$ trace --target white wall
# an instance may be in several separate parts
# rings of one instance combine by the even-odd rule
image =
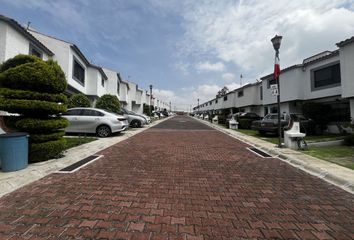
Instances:
[[[354,97],[354,43],[351,43],[340,48],[340,57],[341,71],[342,91],[342,97],[345,98],[350,97]]]
[[[5,56],[6,44],[6,32],[7,24],[5,22],[1,21],[0,22],[0,53],[0,63],[4,62],[6,60]]]
[[[117,93],[117,89],[118,81],[119,81],[117,76],[117,72],[113,71],[109,69],[103,68],[103,70],[107,76],[106,86],[106,90],[108,94],[117,96],[119,100],[121,100],[118,91]]]
[[[92,67],[88,67],[87,70],[87,77],[85,85],[86,87],[86,94],[90,95],[94,95],[100,97],[105,94],[106,94],[106,86],[107,82],[105,79],[105,86],[102,86],[101,82],[102,76],[98,69]]]

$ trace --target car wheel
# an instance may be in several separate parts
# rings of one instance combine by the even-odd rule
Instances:
[[[105,125],[102,125],[98,127],[96,131],[97,136],[102,138],[107,137],[111,134],[111,130],[109,126]]]
[[[131,124],[132,127],[136,128],[140,128],[142,124],[139,120],[133,120]]]

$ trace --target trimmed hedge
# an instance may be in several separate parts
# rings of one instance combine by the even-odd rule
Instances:
[[[237,120],[239,124],[238,127],[241,129],[251,129],[252,122],[255,120],[249,119],[239,119]]]
[[[65,135],[65,131],[62,130],[48,134],[32,134],[30,135],[30,139],[32,143],[39,143],[44,142],[57,140],[61,138]]]
[[[40,133],[51,133],[57,131],[57,129],[61,129],[67,127],[69,123],[67,119],[63,118],[58,118],[40,119],[30,118],[26,118],[20,120],[15,123],[16,128],[17,128],[22,131]]]
[[[32,143],[30,147],[29,160],[30,163],[38,162],[60,157],[62,152],[65,150],[66,146],[66,140],[65,138],[61,138],[61,139],[53,141],[51,141],[40,143]]]
[[[66,147],[66,140],[62,138],[65,133],[62,129],[68,126],[68,121],[64,118],[52,116],[66,111],[67,97],[62,93],[65,91],[67,84],[64,72],[56,62],[52,60],[45,61],[33,56],[19,55],[6,61],[0,68],[0,109],[13,113],[22,114],[15,118],[8,119],[13,126],[18,130],[30,133],[30,149],[29,156],[30,162],[35,162],[47,160],[59,156]]]
[[[7,69],[15,67],[23,64],[32,62],[41,61],[41,59],[33,55],[26,55],[20,54],[10,59],[3,63],[0,67],[0,72],[6,71]]]
[[[105,94],[98,99],[96,104],[96,108],[99,108],[110,112],[119,113],[120,109],[120,103],[118,97],[113,95]]]
[[[347,136],[344,138],[344,145],[349,146],[354,146],[354,134],[351,134]]]
[[[43,61],[37,61],[35,62],[25,63],[25,64],[10,68],[0,74],[0,83],[3,87],[7,88],[27,90],[42,92],[53,93],[62,93],[66,88],[67,84],[65,79],[56,79],[57,73],[52,66]]]
[[[36,100],[28,100],[10,99],[0,98],[0,109],[13,113],[25,114],[31,116],[36,115],[51,115],[61,113],[66,111],[67,110],[66,105],[53,102],[42,101]]]
[[[91,103],[87,96],[84,94],[80,93],[78,94],[73,94],[69,99],[68,104],[68,108],[83,107],[90,107],[91,105]]]
[[[58,94],[40,93],[38,92],[21,90],[5,88],[0,88],[0,97],[3,97],[9,99],[13,99],[34,100],[39,100],[43,101],[54,102],[67,103],[68,99],[67,99],[66,95],[62,94],[63,93]]]

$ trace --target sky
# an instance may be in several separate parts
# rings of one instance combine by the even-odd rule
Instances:
[[[25,25],[30,21],[30,26],[38,31],[76,44],[92,63],[115,70],[125,79],[136,83],[142,88],[148,90],[151,83],[153,87],[153,94],[166,103],[171,101],[174,109],[185,110],[197,105],[197,98],[202,103],[215,97],[218,91],[225,86],[232,90],[240,86],[242,73],[242,84],[251,83],[272,72],[274,61],[274,50],[270,40],[275,35],[282,35],[283,39],[280,49],[280,64],[282,68],[300,63],[303,59],[324,51],[337,49],[335,43],[354,36],[354,0],[181,0],[0,0],[0,14],[13,18],[21,24]]]

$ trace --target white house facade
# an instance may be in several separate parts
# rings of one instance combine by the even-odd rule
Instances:
[[[25,29],[18,23],[14,20],[1,15],[0,16],[0,63],[19,54],[26,54],[35,55],[45,60],[46,60],[55,54],[50,50]]]

